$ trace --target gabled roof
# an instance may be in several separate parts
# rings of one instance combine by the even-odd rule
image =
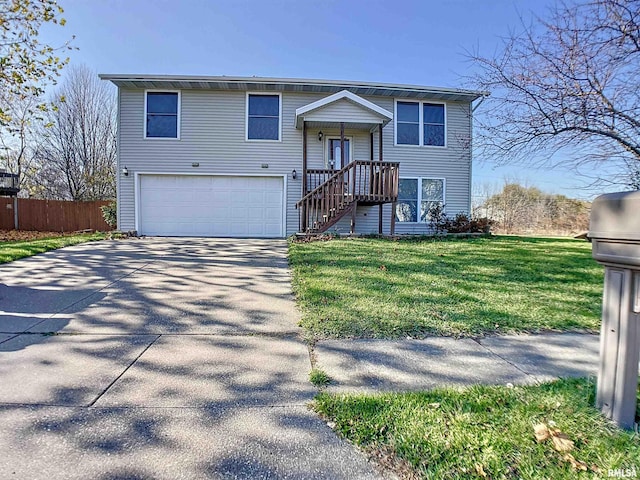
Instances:
[[[452,88],[446,88],[414,85],[335,80],[254,77],[204,76],[148,75],[128,74],[99,74],[101,79],[110,81],[119,87],[126,88],[208,89],[225,90],[253,91],[258,90],[292,92],[305,92],[330,94],[346,90],[358,95],[369,95],[402,98],[427,98],[435,100],[471,102],[483,96],[487,96],[489,92],[484,92]]]
[[[296,128],[301,128],[303,120],[308,116],[325,108],[332,104],[345,100],[351,103],[356,107],[367,111],[377,117],[378,123],[385,124],[393,119],[393,114],[385,109],[365,99],[346,90],[341,91],[296,109]],[[340,121],[337,117],[335,120]]]

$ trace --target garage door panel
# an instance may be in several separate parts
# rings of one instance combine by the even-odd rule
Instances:
[[[153,235],[182,236],[234,236],[279,237],[283,235],[283,201],[284,180],[278,177],[251,177],[176,175],[140,175],[139,214],[140,234]]]

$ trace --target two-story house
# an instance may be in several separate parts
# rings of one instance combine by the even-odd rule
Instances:
[[[427,233],[429,206],[442,203],[450,214],[470,211],[472,160],[472,103],[484,93],[465,90],[376,83],[295,79],[133,75],[100,75],[118,86],[118,174],[117,181],[118,227],[122,230],[135,230],[142,235],[251,237],[282,237],[298,232]]]

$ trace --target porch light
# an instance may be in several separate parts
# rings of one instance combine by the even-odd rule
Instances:
[[[319,131],[318,136],[318,141],[322,142],[323,138],[324,135],[322,131]]]
[[[292,178],[295,179],[297,178],[297,172],[294,168],[292,171]]]
[[[125,165],[122,170],[122,174],[125,176],[128,176],[129,174],[128,168]]]

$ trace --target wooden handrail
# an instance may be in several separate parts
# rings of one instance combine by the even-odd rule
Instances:
[[[373,174],[373,168],[376,167],[393,169],[397,170],[399,167],[399,163],[395,162],[365,161],[359,160],[355,160],[333,174],[322,184],[310,191],[296,203],[296,208],[300,206],[304,201],[321,193],[326,185],[342,177],[343,179],[345,173],[352,169],[355,170],[358,166],[361,179],[366,178],[365,170],[361,167],[370,167],[370,170]],[[391,193],[385,196],[397,196],[397,192],[383,192],[383,182],[378,187],[376,192],[361,192],[365,195],[370,194],[376,194],[381,195],[384,193]],[[356,176],[354,175],[352,182],[352,188],[355,190],[350,193],[355,194]],[[308,170],[314,173],[323,169]],[[382,175],[380,175],[380,182],[382,182]],[[394,182],[392,182],[391,188]],[[396,190],[392,188],[391,190]]]
[[[340,170],[328,172],[322,170],[322,174],[332,175],[315,188],[304,195],[296,204],[296,208],[301,207],[300,224],[305,232],[320,232],[325,231],[350,212],[354,222],[356,206],[360,204],[375,204],[392,203],[397,201],[399,175],[399,163],[394,162],[368,161],[361,161],[357,160],[350,163]]]

